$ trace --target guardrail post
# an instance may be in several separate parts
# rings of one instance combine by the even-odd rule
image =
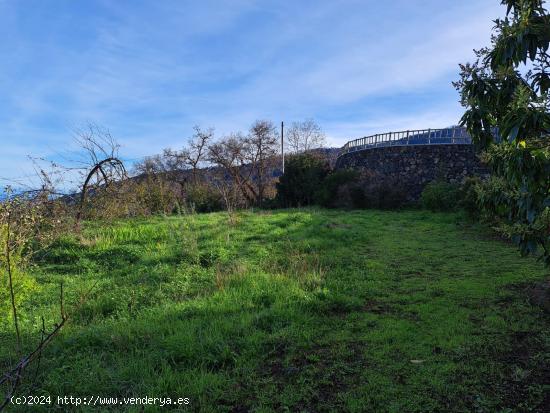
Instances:
[[[428,129],[428,144],[431,144],[431,129]]]

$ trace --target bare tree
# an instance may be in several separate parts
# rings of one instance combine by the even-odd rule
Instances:
[[[165,149],[163,154],[167,171],[180,171],[190,169],[192,172],[192,178],[193,184],[197,184],[199,171],[205,164],[207,160],[208,145],[214,135],[214,129],[210,128],[203,130],[195,124],[194,129],[194,134],[187,140],[187,146],[180,150]]]
[[[94,124],[88,124],[86,128],[77,130],[75,139],[78,145],[83,149],[85,158],[80,169],[80,173],[83,179],[83,183],[81,188],[79,204],[76,216],[75,228],[79,228],[80,223],[87,195],[90,189],[98,189],[102,186],[107,187],[113,182],[127,177],[125,166],[118,154],[120,146],[115,140],[107,129]]]
[[[211,183],[213,187],[217,190],[221,197],[227,213],[230,225],[234,225],[236,223],[235,214],[235,210],[238,204],[238,199],[237,186],[230,181],[225,178],[223,170],[220,170],[213,174]]]
[[[200,167],[202,167],[206,159],[208,144],[212,139],[214,135],[214,128],[209,128],[203,131],[197,124],[194,128],[195,133],[193,135],[188,141],[188,146],[186,152],[186,157],[185,161],[190,167],[192,171],[193,183],[197,185],[197,174]]]
[[[278,147],[278,135],[277,130],[271,121],[263,120],[257,120],[251,127],[246,142],[246,147],[250,163],[254,171],[258,190],[256,203],[261,204],[265,197],[265,192],[267,181],[266,173],[270,161],[276,156]]]
[[[277,155],[278,143],[278,135],[277,130],[271,121],[258,120],[251,127],[247,136],[240,133],[235,133],[209,146],[208,157],[211,162],[226,171],[227,175],[233,180],[235,186],[239,189],[249,205],[260,205],[266,196],[266,189],[269,183],[268,175],[269,167]]]
[[[294,153],[304,152],[323,147],[326,143],[326,136],[319,125],[312,119],[308,119],[300,122],[293,122],[290,127],[287,133],[287,141],[290,151]]]
[[[234,184],[241,192],[243,196],[249,204],[254,204],[258,198],[258,194],[252,182],[251,177],[253,170],[251,167],[245,167],[249,158],[248,147],[246,138],[240,133],[235,133],[209,146],[208,151],[208,159],[214,164],[226,171],[229,178],[233,180]]]

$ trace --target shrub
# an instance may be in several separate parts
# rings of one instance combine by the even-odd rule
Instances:
[[[277,187],[276,206],[283,207],[302,206],[315,204],[327,207],[354,208],[393,209],[402,207],[407,201],[407,192],[401,184],[394,179],[376,175],[368,176],[355,170],[349,169],[336,170],[329,172],[328,163],[317,155],[313,154],[299,154],[291,157],[286,166],[285,174],[281,177]]]
[[[170,214],[174,209],[178,202],[178,196],[179,188],[159,175],[148,175],[143,178],[138,178],[124,183],[116,194],[107,194],[102,201],[105,206],[104,208],[94,208],[89,213],[95,212],[105,217],[106,213],[112,214],[112,218],[126,215],[135,216],[161,214]],[[92,202],[99,202],[99,197],[98,200]]]
[[[313,204],[315,199],[315,195],[321,186],[323,181],[329,172],[329,166],[326,160],[315,154],[309,153],[289,156],[285,165],[285,173],[280,177],[279,181],[276,185],[277,189],[277,194],[276,199],[278,204],[284,207],[305,206]]]
[[[392,179],[377,176],[375,177],[360,177],[358,173],[354,171],[346,170],[348,171],[338,171],[327,178],[328,183],[324,185],[324,196],[327,197],[322,205],[336,207],[356,208],[361,209],[365,208],[380,209],[397,209],[401,207],[406,203],[407,197],[407,193],[401,184]]]
[[[203,213],[204,212],[212,212],[224,210],[223,200],[219,192],[210,186],[205,184],[198,184],[196,185],[189,185],[186,189],[186,203],[190,206],[197,212]]]
[[[479,198],[478,194],[483,183],[479,177],[469,177],[464,180],[460,189],[460,197],[459,206],[464,209],[467,214],[470,218],[477,218],[480,213],[480,207]]]
[[[384,209],[390,210],[393,209],[398,209],[404,206],[407,201],[407,192],[403,185],[394,179],[388,178],[380,177],[376,179],[371,179],[365,187],[365,208]]]
[[[421,196],[421,202],[424,207],[433,211],[450,211],[456,209],[458,206],[460,198],[460,187],[458,185],[443,181],[434,181],[425,186]]]
[[[323,181],[315,195],[315,199],[317,204],[327,207],[351,207],[352,202],[350,196],[341,196],[346,195],[350,188],[357,188],[357,183],[359,176],[359,172],[349,169],[337,170],[330,173]]]

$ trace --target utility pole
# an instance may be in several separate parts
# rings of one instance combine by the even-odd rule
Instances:
[[[284,175],[285,167],[285,163],[284,144],[284,123],[282,120],[281,125],[281,146],[282,164],[282,172]]]

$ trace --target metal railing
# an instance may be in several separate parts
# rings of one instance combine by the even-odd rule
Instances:
[[[378,134],[357,139],[350,141],[343,146],[339,154],[339,156],[352,152],[380,147],[418,145],[458,144],[468,145],[473,142],[465,127],[452,127],[454,128],[434,129],[411,130]]]

